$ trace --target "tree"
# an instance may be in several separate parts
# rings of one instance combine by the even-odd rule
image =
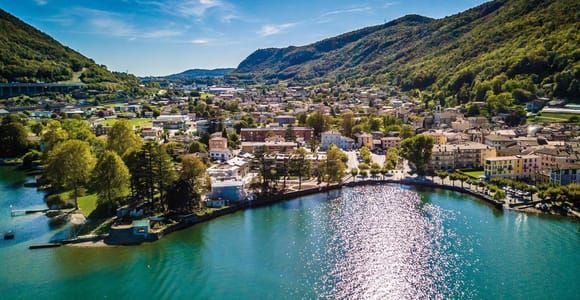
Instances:
[[[441,184],[443,184],[444,180],[444,179],[448,177],[448,173],[444,171],[438,171],[437,173],[436,171],[436,176],[440,178],[441,180]]]
[[[108,149],[112,150],[122,157],[124,157],[133,150],[139,148],[142,143],[141,138],[137,136],[127,120],[119,120],[113,125],[108,134]]]
[[[84,120],[72,119],[67,119],[62,122],[62,128],[68,133],[68,137],[71,139],[86,141],[90,143],[95,137],[95,136],[90,127],[88,122]]]
[[[58,144],[68,139],[68,134],[62,127],[60,122],[56,120],[49,121],[43,134],[41,139],[42,145],[41,149],[43,148],[44,153],[44,157],[47,157],[51,150]]]
[[[299,190],[301,189],[302,177],[309,177],[311,172],[311,162],[306,159],[306,151],[303,147],[296,149],[290,159],[289,166],[289,170],[291,175],[298,176],[299,182]]]
[[[403,140],[401,144],[401,155],[406,159],[414,164],[416,171],[418,175],[423,176],[426,174],[426,168],[431,156],[432,151],[434,143],[433,139],[431,137],[424,135],[420,134],[413,137]]]
[[[341,124],[342,132],[343,135],[348,137],[352,137],[353,132],[352,131],[354,124],[354,115],[351,111],[346,113],[342,114],[342,120]]]
[[[133,194],[137,199],[145,199],[154,204],[156,194],[159,193],[161,199],[163,199],[166,191],[174,182],[178,178],[170,157],[160,145],[152,142],[147,142],[141,148],[128,154],[126,158],[127,164],[131,174],[131,183]]]
[[[329,123],[328,116],[326,116],[320,112],[315,112],[307,116],[306,122],[307,126],[313,128],[314,134],[317,137],[319,137],[321,133],[327,130],[328,128]]]
[[[366,164],[370,164],[371,162],[371,154],[369,149],[365,146],[362,146],[360,150],[360,155],[363,160]]]
[[[85,142],[77,140],[70,140],[57,145],[49,154],[48,161],[45,170],[45,175],[50,182],[59,187],[66,189],[72,189],[74,193],[74,198],[75,208],[78,209],[78,190],[89,181],[93,169],[95,165],[95,158],[91,152],[89,144]]]
[[[198,157],[192,154],[183,156],[181,160],[182,164],[180,179],[188,183],[189,187],[188,189],[189,193],[187,199],[190,200],[188,203],[189,208],[193,207],[193,204],[198,204],[201,199],[201,195],[202,191],[207,185],[208,179],[207,181],[206,175],[207,167],[203,161]]]
[[[344,176],[344,174],[346,167],[343,160],[344,153],[335,145],[331,145],[327,151],[327,156],[326,160],[323,165],[323,172],[325,180],[328,184],[335,182],[340,182]]]
[[[404,139],[412,137],[415,133],[415,129],[410,125],[402,125],[400,129],[400,135],[401,139]]]
[[[389,148],[386,154],[385,155],[385,159],[383,167],[387,170],[391,170],[395,169],[398,163],[399,157],[399,152],[397,148]]]
[[[194,141],[190,144],[189,148],[189,152],[192,153],[207,153],[207,149],[206,145],[198,141]]]
[[[5,119],[0,127],[0,157],[15,157],[20,156],[26,152],[28,148],[29,144],[27,138],[28,134],[26,128],[21,123],[17,122],[11,122],[5,123]]]
[[[102,204],[106,204],[109,209],[109,213],[113,204],[121,197],[125,195],[129,184],[130,177],[129,170],[119,155],[113,151],[107,150],[102,154],[98,160],[92,176],[92,184],[93,188],[97,193],[99,202]]]

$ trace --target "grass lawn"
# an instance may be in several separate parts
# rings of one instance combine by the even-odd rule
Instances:
[[[484,171],[464,171],[463,173],[473,178],[478,179],[480,177],[485,175]]]
[[[150,118],[135,118],[131,119],[126,119],[132,127],[133,126],[140,127],[140,128],[151,127],[152,125],[152,119]],[[111,119],[106,119],[101,122],[100,123],[107,126],[111,126],[116,122],[122,119],[113,118]]]
[[[97,197],[96,193],[92,194],[89,194],[78,198],[78,202],[79,210],[81,213],[87,217],[96,209],[97,205]],[[61,193],[61,197],[64,199],[71,200],[72,203],[73,193],[72,191],[69,191]]]

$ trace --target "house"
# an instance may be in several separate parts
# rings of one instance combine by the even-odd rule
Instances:
[[[159,115],[153,122],[153,127],[162,128],[168,130],[187,130],[187,116],[179,115]]]
[[[390,148],[398,148],[400,147],[401,139],[400,137],[384,137],[380,139],[382,149],[386,150]]]
[[[321,133],[321,144],[320,146],[321,150],[326,150],[333,144],[344,151],[348,151],[354,149],[354,140],[348,137],[342,136],[339,132],[335,131],[329,131]]]
[[[160,141],[162,136],[163,136],[163,130],[164,129],[152,127],[154,128],[143,128],[141,131],[141,135],[145,141],[156,141],[156,142]]]
[[[146,238],[148,237],[151,229],[150,226],[150,220],[146,219],[142,219],[144,220],[134,220],[131,225],[133,235],[141,237]]]
[[[372,150],[374,145],[373,138],[373,137],[371,134],[367,133],[359,133],[355,135],[357,143],[357,146],[360,147],[366,146],[369,150]]]
[[[249,172],[249,163],[241,157],[235,157],[225,162],[217,165],[209,167],[207,171],[209,175],[212,179],[222,180],[227,179],[240,179],[246,176]]]
[[[511,138],[506,136],[500,135],[488,135],[486,136],[485,137],[485,144],[492,147],[496,148],[498,150],[502,150],[510,146],[515,145],[518,143]]]
[[[231,159],[232,155],[231,151],[228,148],[227,143],[227,139],[223,137],[219,136],[215,136],[209,139],[209,155],[210,159],[214,160],[225,161]]]

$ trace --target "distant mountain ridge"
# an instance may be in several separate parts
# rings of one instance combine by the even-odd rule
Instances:
[[[104,65],[98,65],[94,61],[63,45],[48,35],[27,24],[0,8],[0,83],[21,82],[27,83],[34,82],[80,82],[102,87],[116,88],[138,84],[136,77],[127,74],[108,71]]]
[[[568,0],[496,0],[481,5],[458,14],[441,19],[432,19],[415,15],[406,16],[382,25],[372,26],[307,45],[298,47],[259,49],[244,59],[230,76],[239,78],[269,81],[286,80],[302,83],[340,82],[344,80],[364,84],[392,82],[407,90],[414,89],[431,89],[435,93],[442,93],[439,98],[456,97],[457,101],[484,100],[489,90],[497,94],[518,89],[526,96],[541,87],[551,84],[555,96],[578,98],[580,94],[580,33],[580,1]],[[513,86],[504,87],[510,80]]]
[[[166,76],[160,76],[169,79],[189,78],[210,77],[222,77],[232,72],[236,68],[217,68],[215,69],[190,69],[183,72]]]

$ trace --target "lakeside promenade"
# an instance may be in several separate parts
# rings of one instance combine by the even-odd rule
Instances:
[[[331,184],[321,184],[313,187],[309,186],[300,190],[290,191],[273,195],[258,197],[253,200],[248,200],[199,216],[195,214],[176,216],[177,222],[155,233],[149,239],[129,240],[121,240],[111,241],[108,234],[98,235],[90,235],[80,236],[74,239],[60,241],[56,244],[86,247],[119,246],[139,244],[145,242],[153,242],[173,232],[188,228],[197,224],[209,221],[213,219],[247,209],[266,206],[304,196],[338,190],[344,187],[352,187],[369,185],[394,184],[443,189],[466,194],[476,197],[488,204],[494,209],[502,210],[507,209],[521,212],[532,213],[541,213],[541,211],[534,209],[513,207],[501,201],[496,200],[491,196],[466,184],[462,187],[444,182],[439,183],[425,178],[405,177],[401,174],[395,178],[384,178],[378,177],[359,180],[354,179],[349,175],[344,178],[343,182]]]

